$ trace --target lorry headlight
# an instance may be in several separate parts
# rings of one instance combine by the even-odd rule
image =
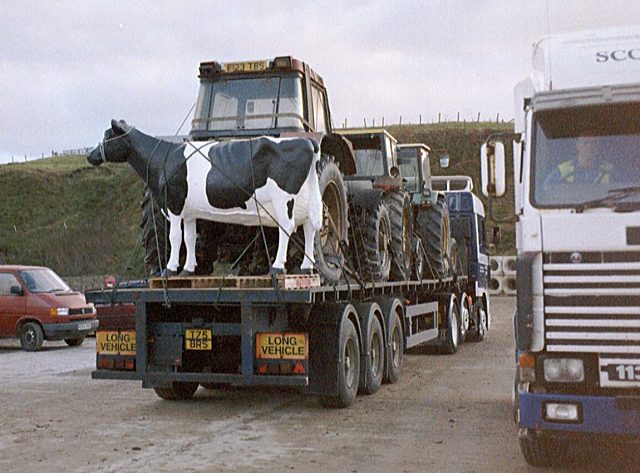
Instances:
[[[543,364],[545,380],[549,382],[580,382],[584,381],[584,365],[582,359],[552,358],[545,359]]]
[[[50,315],[53,316],[68,316],[69,314],[69,308],[51,308],[50,311]]]
[[[579,405],[567,403],[549,403],[545,403],[545,407],[544,411],[546,420],[553,421],[576,422],[580,422],[580,412]]]

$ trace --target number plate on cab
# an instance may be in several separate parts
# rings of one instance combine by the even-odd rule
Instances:
[[[308,358],[307,343],[307,335],[303,333],[258,333],[256,336],[256,359],[291,359],[300,360]]]
[[[603,387],[640,387],[640,358],[604,357],[600,357],[599,362],[599,367],[600,385]]]
[[[212,350],[212,331],[209,329],[187,329],[185,333],[185,346],[187,350]]]
[[[253,61],[237,62],[227,63],[223,64],[223,71],[227,73],[258,72],[269,68],[269,61],[263,60],[259,60],[257,61]]]

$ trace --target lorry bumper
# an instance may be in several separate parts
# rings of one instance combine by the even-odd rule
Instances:
[[[572,432],[632,435],[640,436],[640,397],[586,396],[526,393],[518,393],[519,428],[553,431],[568,431]],[[579,419],[575,421],[567,421],[551,420],[546,417],[547,403],[577,405],[579,414]]]

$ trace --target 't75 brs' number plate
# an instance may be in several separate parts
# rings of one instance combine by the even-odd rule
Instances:
[[[601,387],[640,387],[640,358],[633,358],[615,357],[608,358],[601,357],[599,361],[600,383]]]
[[[186,350],[212,350],[212,331],[209,329],[187,329],[185,332],[185,346]]]

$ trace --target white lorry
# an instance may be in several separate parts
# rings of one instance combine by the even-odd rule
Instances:
[[[640,25],[549,36],[533,46],[533,71],[515,87],[515,131],[513,139],[516,243],[518,259],[517,274],[517,308],[514,320],[516,343],[515,415],[522,452],[531,465],[554,465],[567,458],[567,448],[583,434],[596,434],[619,440],[640,441]],[[492,136],[481,149],[483,193],[492,198],[502,196],[506,189],[504,146],[505,136]]]

